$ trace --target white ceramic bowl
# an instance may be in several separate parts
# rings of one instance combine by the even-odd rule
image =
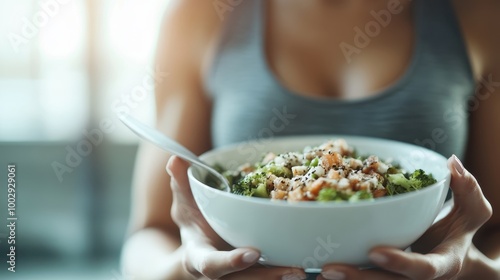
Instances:
[[[227,242],[235,247],[253,247],[261,251],[261,263],[268,265],[302,267],[308,269],[318,269],[325,263],[338,262],[364,266],[369,264],[367,253],[373,246],[384,245],[406,248],[419,238],[433,222],[442,206],[446,197],[450,181],[450,174],[447,168],[447,159],[439,154],[420,147],[404,143],[387,140],[363,137],[343,136],[309,136],[305,137],[285,137],[253,141],[213,150],[204,154],[201,158],[210,164],[219,163],[226,167],[233,167],[246,162],[256,162],[264,152],[272,152],[300,151],[306,146],[315,146],[330,139],[343,138],[362,155],[374,154],[383,159],[391,158],[409,172],[419,168],[433,174],[438,182],[421,190],[389,197],[378,198],[373,201],[343,202],[300,202],[272,201],[268,199],[240,196],[215,189],[203,183],[206,174],[196,168],[190,168],[188,174],[194,198],[203,215],[213,229]]]

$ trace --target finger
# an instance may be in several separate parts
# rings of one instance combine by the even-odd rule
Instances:
[[[189,180],[187,176],[187,168],[190,166],[186,162],[176,156],[172,156],[168,161],[167,166],[167,171],[170,176],[170,186],[172,189],[172,195],[179,203],[190,204],[194,204],[194,200],[193,195],[189,186]]]
[[[167,164],[166,169],[170,176],[172,181],[173,180],[178,188],[176,191],[179,191],[187,197],[191,196],[192,197],[190,189],[186,186],[189,186],[189,182],[187,174],[187,170],[189,166],[189,164],[176,156],[172,156],[169,160]]]
[[[369,269],[361,270],[356,267],[351,266],[347,265],[335,264],[329,264],[324,266],[320,276],[317,277],[317,279],[334,280],[371,280],[407,280],[407,277],[390,272],[377,269]]]
[[[492,215],[492,208],[490,204],[485,198],[479,185],[473,175],[465,169],[463,165],[457,157],[454,154],[448,161],[448,166],[451,172],[452,177],[450,186],[454,195],[454,205],[456,214],[467,218],[467,225],[470,229],[475,230],[484,224]]]
[[[200,214],[191,191],[186,173],[186,171],[189,166],[186,162],[175,156],[172,156],[169,160],[166,168],[171,177],[170,186],[172,190],[172,206],[171,214],[172,218],[178,225],[195,220]]]
[[[455,276],[460,272],[463,259],[463,255],[455,253],[452,244],[447,244],[446,249],[442,248],[442,254],[433,252],[425,255],[411,252],[404,252],[398,249],[390,248],[375,248],[369,255],[370,259],[372,262],[385,270],[398,274],[403,275],[411,279],[429,279],[444,278],[449,279]]]
[[[219,251],[207,244],[192,244],[191,250],[189,248],[187,258],[191,263],[186,264],[186,268],[195,275],[198,273],[203,275],[211,279],[218,279],[228,274],[245,269],[255,264],[260,256],[259,252],[253,249],[241,248],[235,249],[231,251]]]
[[[268,280],[292,280],[307,279],[305,272],[301,269],[297,268],[277,267],[270,268],[260,267],[253,267],[243,271],[230,274],[221,278],[221,280],[260,280],[264,279]]]

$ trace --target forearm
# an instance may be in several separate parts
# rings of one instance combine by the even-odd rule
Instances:
[[[182,259],[183,247],[179,245],[177,241],[170,237],[164,232],[158,229],[149,228],[140,230],[128,238],[123,248],[121,262],[123,274],[138,279],[191,279],[184,270],[182,264]]]
[[[469,279],[470,276],[479,279],[500,279],[500,230],[495,230],[481,231],[474,241],[475,245],[472,245],[468,253],[467,259],[464,263],[463,271],[464,271],[462,279]]]
[[[494,228],[490,228],[478,233],[475,238],[474,243],[479,250],[487,257],[493,260],[500,260],[500,227],[496,227]]]

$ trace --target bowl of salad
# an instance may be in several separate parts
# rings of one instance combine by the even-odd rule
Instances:
[[[319,269],[326,263],[337,262],[369,267],[368,252],[372,248],[381,244],[405,249],[418,239],[432,224],[443,205],[449,188],[450,176],[446,158],[435,152],[415,145],[389,140],[355,136],[300,136],[255,140],[213,150],[201,155],[202,159],[216,168],[228,179],[231,187],[229,191],[219,189],[220,182],[205,172],[195,167],[189,169],[188,174],[194,198],[204,217],[217,234],[233,247],[253,247],[261,252],[260,263],[267,265],[300,267],[313,271]]]

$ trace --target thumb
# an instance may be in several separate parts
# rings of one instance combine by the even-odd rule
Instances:
[[[451,172],[451,182],[450,186],[453,192],[455,209],[457,213],[469,218],[468,221],[468,225],[475,229],[483,225],[492,215],[492,208],[490,204],[485,198],[477,181],[471,173],[465,169],[460,160],[454,155],[448,159],[448,166]]]
[[[170,185],[172,192],[172,197],[171,216],[177,225],[187,226],[192,225],[200,220],[201,215],[192,194],[187,176],[186,171],[189,166],[186,162],[177,157],[172,156],[169,160],[166,167],[167,171],[171,177]]]
[[[183,204],[194,205],[194,200],[189,183],[189,180],[187,174],[187,169],[190,165],[185,161],[176,156],[171,156],[167,164],[166,169],[168,173],[171,177],[171,181],[170,186],[172,190],[172,195],[174,199],[178,202]]]
[[[167,173],[180,185],[183,186],[189,185],[189,182],[187,174],[187,169],[191,166],[187,162],[176,156],[171,156],[168,161],[166,168]]]

